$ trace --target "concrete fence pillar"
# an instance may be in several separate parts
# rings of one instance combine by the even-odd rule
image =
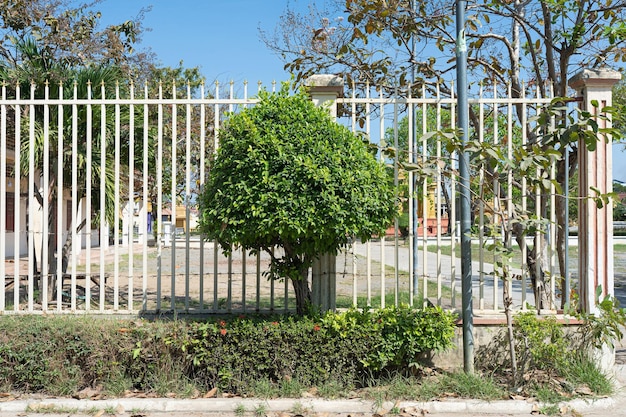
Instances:
[[[613,271],[614,267],[613,252],[613,212],[612,201],[599,209],[593,200],[586,197],[595,197],[596,189],[602,194],[612,192],[612,145],[611,137],[606,137],[605,140],[598,140],[596,151],[589,151],[582,141],[578,145],[579,185],[579,212],[578,216],[579,266],[579,293],[582,312],[597,313],[596,296],[596,289],[601,287],[602,297],[614,294],[614,286]],[[612,88],[621,78],[621,73],[608,69],[584,69],[569,80],[570,87],[574,88],[582,98],[581,108],[594,114],[598,114],[602,108],[612,105]],[[610,127],[611,121],[599,120],[600,128]],[[594,106],[592,102],[597,102],[598,106]]]
[[[312,301],[313,305],[319,307],[322,312],[336,309],[336,256],[333,254],[324,254],[315,260],[312,269]],[[314,75],[307,79],[306,86],[312,101],[318,106],[323,106],[327,108],[333,118],[337,118],[337,109],[336,100],[343,92],[344,86],[342,78],[334,75]]]

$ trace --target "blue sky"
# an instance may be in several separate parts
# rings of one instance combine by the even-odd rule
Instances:
[[[103,12],[103,23],[119,23],[134,18],[141,9],[151,6],[152,10],[145,15],[144,26],[152,30],[144,33],[140,47],[150,48],[164,66],[177,66],[181,59],[186,67],[200,67],[208,82],[218,81],[223,82],[233,81],[239,86],[245,79],[250,83],[249,94],[256,94],[256,85],[259,80],[269,89],[272,81],[286,81],[291,76],[283,70],[283,62],[269,50],[259,38],[259,27],[271,34],[287,6],[305,12],[310,1],[306,0],[106,0],[95,8]],[[614,155],[613,178],[626,182],[626,154],[622,150],[624,145],[615,145],[613,149]],[[316,0],[318,5],[324,6],[325,0]]]
[[[107,23],[119,23],[134,18],[141,9],[151,6],[152,10],[145,15],[144,26],[152,30],[143,34],[141,47],[149,47],[157,56],[159,61],[165,66],[175,67],[182,59],[186,67],[200,66],[209,83],[214,81],[227,82],[232,80],[239,84],[246,80],[255,86],[259,80],[269,87],[273,79],[278,82],[288,80],[291,76],[283,71],[283,65],[279,58],[269,51],[259,37],[259,27],[268,32],[272,33],[288,4],[298,10],[307,10],[308,0],[106,0],[94,8],[102,12],[102,22]],[[317,1],[323,5],[323,1]]]

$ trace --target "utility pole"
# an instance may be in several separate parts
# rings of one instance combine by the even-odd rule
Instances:
[[[462,316],[464,371],[468,374],[474,374],[473,310],[472,301],[471,239],[470,233],[471,227],[471,214],[469,172],[469,154],[463,150],[459,155],[461,227],[461,263],[462,285]],[[466,0],[456,0],[456,32],[457,36],[456,47],[457,95],[458,128],[462,131],[462,146],[464,149],[469,139],[469,113],[467,79],[467,47],[464,33]]]

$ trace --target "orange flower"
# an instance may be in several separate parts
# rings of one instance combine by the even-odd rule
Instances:
[[[275,321],[271,323],[272,325],[277,326],[278,326],[278,322]]]
[[[220,334],[223,336],[225,336],[227,332],[227,330],[223,328],[220,330]]]
[[[224,320],[220,320],[219,323],[220,327],[226,327],[226,322]]]
[[[316,331],[320,331],[321,329],[320,325],[316,324],[315,326],[314,324],[313,330]]]

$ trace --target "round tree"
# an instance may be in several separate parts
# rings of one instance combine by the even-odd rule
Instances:
[[[285,83],[279,92],[261,91],[256,105],[231,116],[219,132],[220,145],[210,176],[200,197],[200,230],[207,238],[216,240],[226,253],[236,246],[253,253],[264,251],[271,255],[270,274],[271,279],[291,279],[295,293],[298,314],[305,312],[311,299],[308,277],[309,268],[316,257],[326,253],[335,253],[352,238],[368,239],[375,234],[379,234],[391,223],[396,212],[392,182],[381,163],[371,154],[363,140],[333,120],[326,109],[316,107],[304,91],[291,95]]]

